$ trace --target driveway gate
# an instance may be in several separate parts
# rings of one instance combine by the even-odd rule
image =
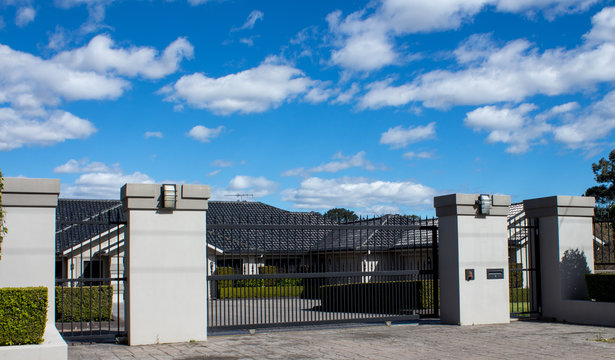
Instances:
[[[71,341],[112,341],[125,332],[124,319],[123,293],[126,280],[124,273],[124,236],[126,224],[120,202],[109,200],[92,200],[80,201],[60,199],[57,207],[56,236],[56,286],[55,291],[56,305],[56,327],[65,339]]]
[[[509,264],[510,306],[511,317],[527,317],[540,315],[541,309],[539,261],[539,253],[538,218],[525,218],[525,213],[521,212],[515,216],[508,217],[508,226]]]
[[[286,325],[339,322],[392,321],[439,316],[437,219],[421,220],[415,217],[392,215],[337,224],[317,213],[285,213],[259,218],[232,217],[208,218],[207,236],[209,297],[208,307],[210,329],[235,328],[251,328]]]

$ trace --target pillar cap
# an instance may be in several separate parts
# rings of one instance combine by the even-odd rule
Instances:
[[[58,198],[60,191],[60,179],[17,178],[4,178],[4,188],[2,192],[2,207],[57,207]]]
[[[476,204],[477,199],[479,198],[480,194],[463,194],[457,193],[434,197],[434,206],[436,210],[436,216],[456,216],[460,215],[465,216],[484,216],[482,215],[478,215],[478,207]],[[492,203],[491,213],[486,216],[508,216],[508,208],[510,205],[510,195],[491,195]]]
[[[575,196],[549,196],[551,197],[536,198],[523,201],[526,216],[531,217],[565,216],[584,217],[594,217],[595,197]]]
[[[121,189],[121,199],[125,210],[156,210],[160,208],[160,201],[162,184],[125,184]],[[210,197],[210,187],[207,185],[187,185],[177,184],[176,187],[177,194],[175,210],[207,210],[208,206],[208,200]]]

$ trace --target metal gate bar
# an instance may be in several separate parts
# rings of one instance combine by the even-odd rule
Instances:
[[[509,270],[510,312],[512,317],[532,317],[539,316],[541,311],[541,301],[539,263],[540,256],[539,251],[538,218],[521,217],[509,219],[508,230],[509,258]]]

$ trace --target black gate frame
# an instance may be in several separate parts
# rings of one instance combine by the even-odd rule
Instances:
[[[343,295],[354,301],[344,309],[329,308],[334,315],[329,316],[315,313],[302,317],[292,313],[287,309],[293,306],[292,299],[281,297],[276,300],[281,309],[286,307],[287,312],[270,309],[265,319],[259,318],[254,309],[260,309],[264,306],[276,306],[268,304],[253,296],[243,300],[243,309],[237,309],[239,303],[226,299],[210,299],[208,307],[209,317],[208,325],[210,330],[232,329],[249,329],[267,327],[320,324],[350,322],[399,321],[415,320],[421,317],[439,317],[438,231],[437,219],[433,219],[386,225],[369,223],[368,219],[344,224],[267,224],[239,223],[225,220],[207,224],[208,237],[215,231],[225,234],[255,231],[274,232],[364,232],[384,230],[399,233],[407,232],[430,233],[432,241],[427,247],[431,252],[431,266],[418,269],[395,269],[371,271],[319,271],[246,274],[208,274],[207,279],[211,294],[216,295],[220,282],[231,284],[238,282],[274,282],[286,279],[300,279],[305,284],[315,284],[319,289],[329,283],[342,283],[334,286],[349,286]],[[357,285],[358,280],[367,277],[379,279],[380,286],[390,297],[397,295],[394,282],[432,280],[428,295],[423,295],[431,299],[429,309],[409,309],[403,314],[379,314],[366,312],[365,308],[370,308],[369,301],[357,300],[361,285]],[[410,298],[415,289],[411,287],[400,290],[405,297]],[[230,313],[233,318],[229,321],[220,312]],[[371,291],[376,293],[378,285],[374,285]],[[246,249],[244,255],[251,255],[250,249]],[[323,302],[312,309],[323,308]],[[341,296],[343,290],[339,290],[335,296]],[[347,309],[360,309],[354,312]],[[361,250],[371,251],[369,247]]]
[[[509,289],[510,313],[512,317],[523,318],[535,318],[541,316],[542,309],[541,288],[539,230],[539,225],[538,218],[528,218],[524,216],[509,219],[508,226],[509,264]],[[513,260],[512,254],[517,252],[520,248],[524,248],[524,258],[521,263],[516,259]],[[518,268],[516,264],[526,264]]]

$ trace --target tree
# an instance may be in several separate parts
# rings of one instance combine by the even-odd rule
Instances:
[[[598,162],[592,164],[592,168],[596,181],[599,185],[588,188],[585,193],[585,196],[594,196],[596,200],[596,214],[601,217],[605,217],[609,216],[611,219],[615,219],[615,149],[611,151],[607,160],[603,157]]]
[[[334,208],[327,211],[324,216],[333,220],[340,223],[349,222],[358,220],[358,216],[354,212],[354,211],[343,208]]]

